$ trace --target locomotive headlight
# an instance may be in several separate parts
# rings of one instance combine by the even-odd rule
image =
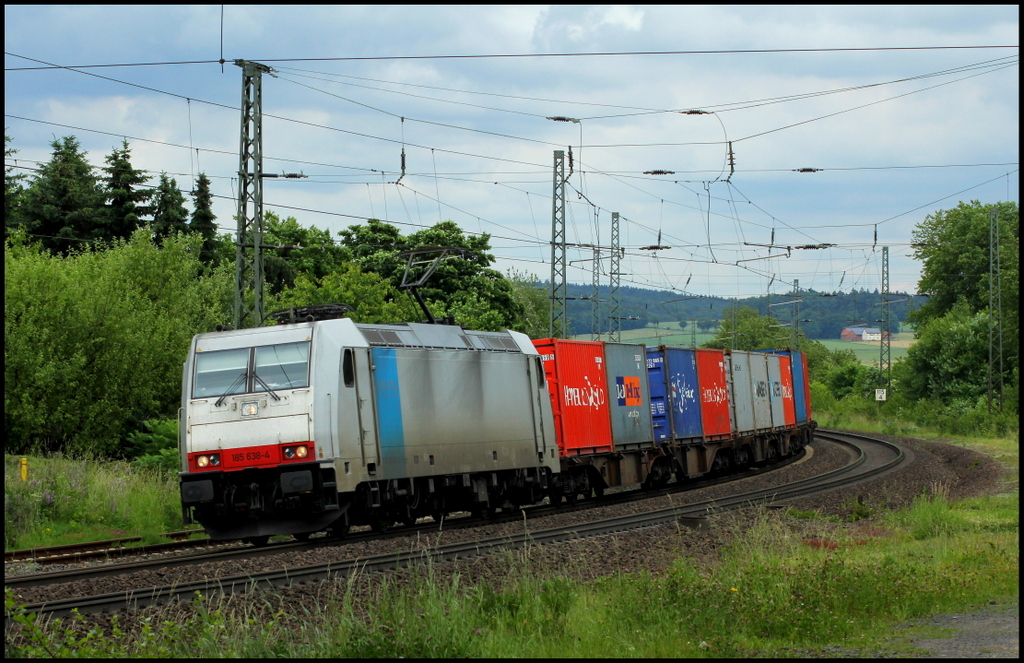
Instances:
[[[258,402],[249,402],[247,403],[243,403],[241,409],[241,416],[245,417],[248,416],[256,416],[258,413]]]
[[[207,455],[203,455],[196,457],[196,464],[198,468],[215,467],[221,465],[219,454],[211,454]]]
[[[294,447],[285,447],[283,451],[285,458],[290,459],[295,457],[296,453]]]
[[[308,454],[308,448],[305,446],[300,446],[296,448],[296,456],[300,458],[305,458]]]

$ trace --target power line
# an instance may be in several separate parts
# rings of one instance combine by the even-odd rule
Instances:
[[[323,58],[251,58],[263,62],[369,61],[394,60],[455,59],[543,58],[558,57],[637,56],[694,55],[798,53],[858,52],[907,51],[928,50],[965,50],[1019,48],[1019,45],[972,45],[966,46],[863,47],[788,49],[731,49],[709,50],[651,51],[556,53],[488,54],[460,54],[410,56],[370,56]],[[107,67],[127,67],[196,64],[222,64],[229,60],[213,60],[170,62],[146,62],[103,64],[70,65],[77,69]],[[28,68],[11,68],[6,70],[66,68],[61,66],[47,63],[49,66]]]

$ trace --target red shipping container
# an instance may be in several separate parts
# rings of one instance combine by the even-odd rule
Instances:
[[[795,406],[791,357],[784,355],[779,355],[783,403],[784,422],[786,427],[795,427],[796,423],[796,410]]]
[[[732,431],[728,393],[728,377],[725,366],[724,352],[720,350],[698,348],[696,352],[698,383],[704,438],[710,440],[732,436]]]
[[[579,341],[560,339],[540,339],[533,342],[543,361],[554,417],[557,442],[561,456],[612,451],[612,439],[603,343],[592,341]]]

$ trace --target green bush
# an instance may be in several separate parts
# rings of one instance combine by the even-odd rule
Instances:
[[[5,242],[5,418],[6,450],[12,453],[65,451],[118,457],[121,440],[144,418],[172,416],[180,400],[181,368],[193,334],[211,330],[227,314],[232,284],[226,270],[204,275],[198,256],[199,237],[168,238],[160,248],[153,245],[147,228],[138,230],[129,241],[116,243],[113,248],[55,257],[31,245]]]

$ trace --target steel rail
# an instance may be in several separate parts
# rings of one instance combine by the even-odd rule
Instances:
[[[533,532],[525,528],[521,534],[443,545],[428,551],[404,551],[361,558],[226,577],[130,591],[119,591],[95,596],[63,599],[27,604],[22,608],[30,612],[65,615],[76,609],[83,611],[113,610],[149,605],[174,598],[183,599],[195,593],[240,592],[256,587],[286,587],[359,571],[388,569],[422,560],[442,560],[489,554],[499,549],[548,544],[569,539],[597,536],[670,522],[679,522],[686,526],[699,527],[709,513],[736,509],[762,503],[770,503],[857,483],[891,470],[905,461],[906,457],[899,446],[884,441],[852,434],[820,431],[820,436],[858,450],[858,456],[852,463],[821,475],[776,487],[698,503],[670,507],[641,514],[633,514]],[[889,450],[891,458],[872,467],[862,469],[869,459],[862,446],[840,437],[866,440]]]
[[[598,500],[586,499],[572,505],[566,504],[558,506],[538,505],[525,507],[512,514],[493,515],[487,518],[463,517],[396,528],[383,533],[366,531],[348,535],[343,538],[317,538],[307,541],[288,541],[276,542],[264,547],[235,546],[209,552],[140,561],[5,577],[5,587],[22,588],[72,582],[86,579],[125,574],[156,568],[169,568],[195,564],[237,560],[331,546],[436,532],[439,528],[457,529],[522,520],[524,511],[528,519],[621,504],[715,486],[757,476],[780,469],[804,457],[805,451],[801,453],[769,466],[754,468],[738,474],[673,484],[656,490],[633,490],[609,494]],[[125,555],[137,550],[147,552],[139,548],[126,549]]]

